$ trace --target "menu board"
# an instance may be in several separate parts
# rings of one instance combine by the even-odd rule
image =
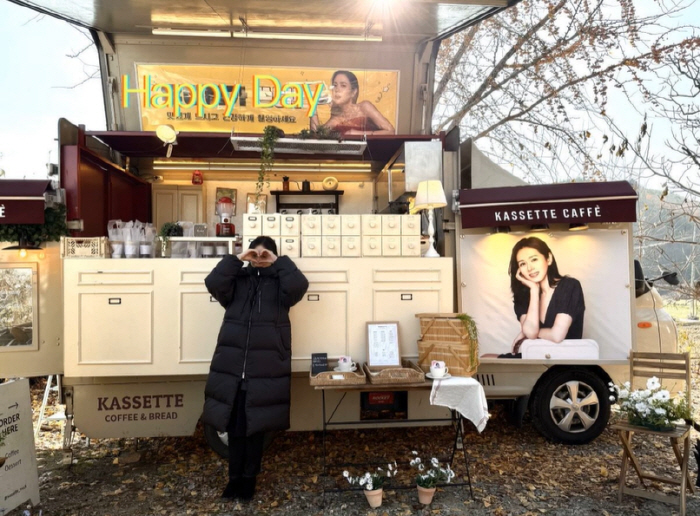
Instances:
[[[369,367],[400,367],[401,363],[399,350],[398,329],[398,322],[373,322],[367,323],[368,337],[368,352],[367,354]]]

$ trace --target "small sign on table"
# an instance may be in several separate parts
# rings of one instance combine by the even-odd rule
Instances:
[[[370,369],[393,367],[401,367],[401,360],[399,347],[398,322],[367,322],[368,341],[367,364]]]
[[[316,375],[320,373],[328,370],[328,364],[327,353],[312,353],[311,371],[312,375]]]

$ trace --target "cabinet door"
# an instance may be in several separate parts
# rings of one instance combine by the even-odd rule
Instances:
[[[178,220],[178,190],[176,186],[165,186],[153,185],[152,191],[153,205],[153,220],[156,230],[159,230],[165,222],[173,222]]]
[[[312,283],[303,299],[290,310],[290,316],[292,328],[292,349],[293,359],[309,359],[312,353],[327,353],[330,358],[348,354],[348,334],[347,330],[348,304],[348,293],[344,286],[332,291],[324,290],[315,290]]]
[[[179,186],[177,191],[178,199],[178,220],[183,221],[189,221],[195,223],[199,223],[204,222],[203,197],[203,193],[201,187],[195,186],[190,187],[186,186]]]
[[[224,308],[203,288],[198,291],[180,291],[180,319],[181,323],[179,363],[200,363],[209,364],[214,352],[220,328],[220,323],[224,315]]]

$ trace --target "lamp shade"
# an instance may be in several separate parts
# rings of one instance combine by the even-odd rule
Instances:
[[[422,210],[432,208],[440,208],[447,205],[446,197],[440,180],[429,180],[427,181],[421,181],[418,186],[414,202],[415,210]]]

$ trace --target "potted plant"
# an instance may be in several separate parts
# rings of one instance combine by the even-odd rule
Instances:
[[[183,228],[176,222],[166,222],[161,227],[158,234],[161,240],[161,257],[170,257],[171,251],[170,241],[169,238],[174,237],[183,236]]]
[[[410,465],[419,471],[415,479],[417,487],[419,502],[425,505],[430,504],[437,489],[437,485],[451,482],[455,475],[454,471],[450,468],[449,464],[442,468],[437,458],[432,458],[429,465],[424,464],[416,451],[413,451],[414,458],[410,461]]]
[[[387,479],[397,475],[398,469],[395,461],[392,465],[390,462],[386,471],[381,468],[377,468],[376,472],[367,472],[363,475],[359,476],[351,476],[347,470],[342,473],[351,485],[357,485],[361,486],[369,504],[373,508],[380,507],[382,503],[383,491],[383,486]]]
[[[269,174],[274,164],[274,148],[276,143],[279,138],[284,137],[284,132],[275,126],[269,125],[264,128],[262,137],[260,138],[261,152],[261,158],[260,165],[256,182],[255,197],[256,205],[262,194],[265,185],[269,185]]]
[[[691,411],[685,398],[672,398],[669,391],[662,387],[657,377],[653,377],[647,380],[646,389],[638,389],[631,391],[630,382],[626,382],[621,386],[616,386],[612,382],[608,385],[611,392],[610,400],[618,405],[620,413],[625,416],[630,424],[649,428],[660,431],[669,431],[675,428],[674,421],[691,419]]]

